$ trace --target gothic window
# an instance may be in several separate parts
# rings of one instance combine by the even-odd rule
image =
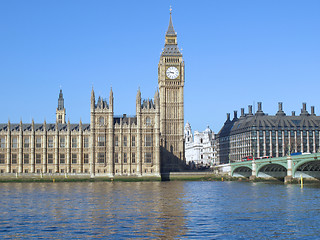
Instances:
[[[60,164],[65,164],[65,154],[60,154]]]
[[[12,163],[13,164],[17,164],[17,154],[12,154],[11,158],[12,157],[11,159]]]
[[[135,153],[132,153],[132,163],[135,163]]]
[[[29,148],[30,142],[30,138],[29,137],[25,137],[24,140],[24,148]]]
[[[0,140],[0,146],[1,148],[5,148],[5,144],[6,146],[5,141],[5,137],[1,137]]]
[[[200,142],[201,143],[203,143],[203,139],[201,137]]]
[[[53,154],[48,154],[48,164],[53,164]]]
[[[89,138],[88,137],[84,137],[84,148],[88,148],[89,146]]]
[[[29,164],[29,154],[24,154],[23,157],[24,160],[24,164]]]
[[[105,146],[105,136],[100,135],[99,137],[98,135],[98,146]]]
[[[118,153],[114,153],[114,162],[117,163],[118,163]]]
[[[146,135],[145,138],[145,146],[147,147],[151,147],[152,145],[152,135]]]
[[[5,162],[5,154],[0,154],[0,164],[4,164]]]
[[[77,148],[77,138],[76,137],[72,137],[72,148]]]
[[[41,154],[36,154],[36,164],[41,164]]]
[[[114,139],[114,145],[117,146],[118,146],[118,136],[115,136]]]
[[[42,146],[41,141],[41,137],[37,137],[36,140],[36,148],[41,148],[41,144]]]
[[[77,154],[72,154],[72,164],[77,164]]]
[[[123,161],[125,163],[127,163],[127,153],[124,153],[124,154],[123,158],[124,156]]]
[[[145,163],[151,163],[152,161],[152,153],[150,152],[146,152],[145,155]]]
[[[146,120],[146,126],[151,126],[151,121],[150,117],[147,117]]]
[[[104,119],[105,118],[101,117],[99,119],[99,124],[100,126],[104,126]]]
[[[88,164],[89,162],[89,154],[84,154],[84,164]]]
[[[60,137],[60,146],[61,148],[65,148],[65,137],[61,136],[63,137]]]
[[[12,148],[17,148],[18,143],[17,138],[18,137],[13,137],[12,140]]]
[[[103,153],[98,153],[98,163],[104,163],[105,159],[105,154]]]
[[[132,147],[135,147],[135,136],[132,136]]]
[[[48,137],[48,148],[53,148],[53,137]]]
[[[127,136],[124,136],[123,146],[125,146],[126,148],[127,144]]]

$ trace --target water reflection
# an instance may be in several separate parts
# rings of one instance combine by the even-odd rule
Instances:
[[[314,238],[320,234],[317,223],[320,219],[320,209],[319,205],[320,187],[305,186],[302,192],[299,185],[283,185],[256,183],[214,182],[148,182],[126,183],[119,182],[109,183],[4,183],[0,184],[1,197],[0,202],[1,213],[0,218],[0,238],[50,238],[54,239],[77,238],[91,239],[96,238],[118,239],[135,238],[184,239],[263,239]]]

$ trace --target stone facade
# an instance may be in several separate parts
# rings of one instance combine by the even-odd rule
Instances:
[[[184,135],[185,133],[185,150],[186,162],[190,167],[197,166],[209,166],[216,165],[216,153],[215,140],[215,136],[212,130],[208,127],[203,132],[195,131],[192,133],[191,125],[187,122],[185,126]]]
[[[184,79],[184,61],[177,45],[177,36],[173,29],[171,11],[169,25],[165,38],[166,40],[164,50],[160,58],[158,69],[159,73],[158,83],[159,87],[155,94],[153,99],[142,100],[140,90],[138,90],[136,100],[136,116],[114,116],[114,102],[113,93],[111,88],[108,102],[100,96],[96,101],[94,90],[92,88],[91,99],[90,124],[82,124],[82,122],[75,124],[66,123],[65,118],[66,111],[62,91],[60,91],[56,113],[56,123],[52,124],[35,124],[32,120],[32,124],[13,124],[9,122],[5,124],[0,124],[0,173],[49,174],[89,174],[93,176],[160,176],[160,173],[177,169],[180,163],[184,161],[184,138],[183,134],[184,116],[184,101],[183,97]]]
[[[227,114],[227,119],[217,136],[218,162],[223,163],[242,161],[246,156],[251,156],[255,158],[263,158],[280,157],[295,153],[314,153],[320,151],[320,117],[316,116],[313,105],[310,114],[306,108],[305,102],[298,117],[293,111],[291,116],[287,116],[283,111],[281,102],[280,101],[278,111],[274,116],[265,114],[262,110],[262,103],[259,101],[257,113],[253,114],[251,104],[246,115],[243,108],[241,110],[241,116],[237,118],[237,111],[234,112],[234,118],[230,121],[230,113]]]

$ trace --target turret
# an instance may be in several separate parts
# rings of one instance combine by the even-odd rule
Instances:
[[[114,104],[113,91],[111,86],[109,97],[109,107],[112,112],[113,112],[114,108]]]
[[[60,91],[58,101],[58,106],[56,110],[56,122],[59,123],[65,124],[65,120],[66,110],[64,107],[64,100],[62,90],[61,88]]]
[[[140,112],[141,108],[141,96],[140,87],[137,92],[136,101],[136,108],[137,112]]]
[[[91,97],[91,111],[94,111],[95,107],[95,95],[93,87],[92,86]]]

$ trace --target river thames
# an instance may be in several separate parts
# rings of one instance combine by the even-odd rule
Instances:
[[[297,185],[237,182],[191,182],[176,181],[172,182],[126,182],[62,183],[0,183],[1,194],[0,203],[1,208],[0,227],[0,239],[7,239],[15,238],[24,239],[37,238],[50,239],[96,239],[128,239],[132,238],[145,239],[293,239],[319,239],[320,233],[320,188],[316,185],[307,185],[302,189]]]

